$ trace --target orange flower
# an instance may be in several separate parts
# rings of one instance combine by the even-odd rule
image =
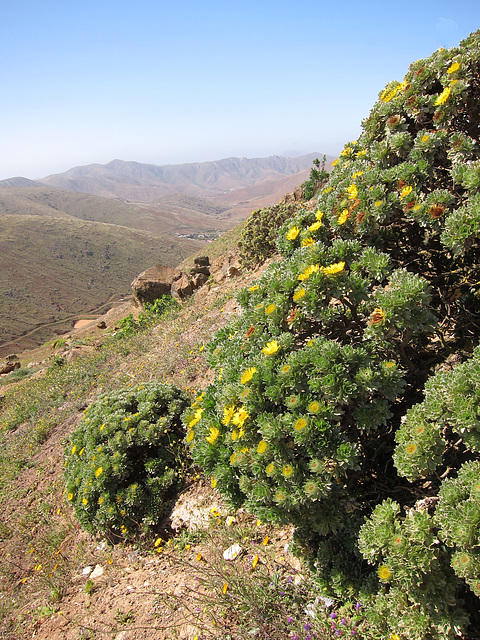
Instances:
[[[384,321],[386,316],[386,312],[383,309],[379,308],[375,308],[371,315],[370,316],[368,324],[371,326],[372,325],[377,324]]]

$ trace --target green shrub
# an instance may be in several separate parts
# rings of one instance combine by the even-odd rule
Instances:
[[[480,284],[478,204],[480,177],[477,161],[480,138],[480,35],[478,31],[452,50],[440,49],[429,58],[412,64],[403,82],[390,82],[364,122],[360,137],[343,148],[313,212],[302,208],[278,230],[277,246],[283,259],[272,264],[262,277],[238,295],[244,312],[216,335],[208,348],[210,365],[216,370],[215,380],[184,414],[192,454],[232,506],[248,508],[263,519],[294,523],[299,544],[311,562],[322,590],[342,603],[361,601],[369,623],[369,638],[438,639],[472,637],[480,625],[477,550],[471,543],[479,525],[475,508],[477,467],[467,465],[478,461],[478,355],[448,375],[438,374],[424,387],[431,374],[454,353],[472,351],[480,339]],[[459,519],[454,525],[455,505]]]
[[[313,162],[314,166],[310,172],[309,179],[301,185],[303,198],[306,200],[313,198],[324,183],[328,177],[329,173],[325,170],[326,158],[324,154],[321,162],[317,157]]]
[[[129,336],[137,332],[148,327],[159,320],[167,311],[177,308],[180,304],[171,295],[163,295],[152,303],[145,302],[143,311],[139,314],[138,319],[134,318],[132,312],[120,320],[118,324],[118,330],[115,334],[116,338],[121,338]]]
[[[300,206],[296,204],[276,204],[276,205],[253,211],[251,215],[246,222],[240,239],[238,243],[242,263],[246,266],[251,267],[261,263],[275,253],[275,243],[279,227],[288,219],[293,217]]]
[[[73,506],[80,524],[91,533],[99,532],[114,540],[133,538],[155,526],[167,515],[170,501],[180,486],[185,471],[186,459],[180,415],[188,403],[187,396],[173,385],[147,383],[132,389],[103,395],[86,409],[78,427],[71,436],[65,450],[65,475],[67,502]]]

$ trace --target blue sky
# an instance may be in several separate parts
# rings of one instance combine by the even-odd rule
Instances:
[[[158,0],[0,0],[0,146],[0,179],[21,175],[34,179],[89,163],[105,163],[116,158],[156,164],[169,164],[215,160],[231,156],[260,157],[271,155],[298,155],[315,151],[336,156],[346,142],[359,136],[361,125],[387,81],[403,78],[411,61],[428,56],[439,47],[451,47],[480,27],[480,3],[476,0],[455,2],[423,0],[397,2],[337,0],[202,0],[177,2]]]

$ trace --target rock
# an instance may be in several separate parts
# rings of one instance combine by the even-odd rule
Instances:
[[[194,286],[193,282],[188,275],[183,273],[179,279],[172,283],[171,288],[171,294],[173,298],[183,299],[193,294]]]
[[[64,357],[66,362],[70,362],[75,359],[82,356],[90,353],[94,351],[94,347],[87,345],[80,345],[74,347],[68,351],[67,351],[62,354]]]
[[[210,271],[213,278],[216,283],[220,283],[228,278],[240,275],[241,273],[241,264],[237,255],[231,255],[226,258],[221,258],[215,261],[212,265]]]
[[[134,302],[138,306],[142,306],[147,302],[152,303],[157,299],[164,295],[170,295],[173,282],[178,278],[180,274],[178,270],[173,269],[159,264],[154,267],[149,268],[136,277],[131,284],[133,291]]]
[[[7,358],[4,362],[0,363],[0,375],[9,373],[21,367],[20,361],[16,360],[17,361],[12,360],[8,360],[9,356],[7,356]]]
[[[194,259],[194,264],[198,267],[209,267],[210,265],[210,261],[208,256],[199,256]]]
[[[92,579],[95,579],[100,577],[103,575],[104,571],[103,567],[97,564],[95,567],[95,568],[90,575],[91,580]]]
[[[193,275],[192,279],[192,283],[195,290],[199,288],[205,284],[209,278],[210,273],[206,274],[202,273],[204,272],[200,272]]]
[[[228,561],[233,560],[239,556],[242,552],[243,551],[241,546],[237,543],[236,543],[230,547],[223,552],[223,558]]]
[[[102,320],[98,322],[96,326],[100,329],[106,329],[107,327],[106,321]]]
[[[91,566],[87,566],[82,570],[82,574],[85,576],[89,576],[92,571],[92,567]]]

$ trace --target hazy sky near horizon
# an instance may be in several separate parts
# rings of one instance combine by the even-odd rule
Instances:
[[[402,3],[311,0],[186,0],[177,3],[158,0],[0,0],[0,87],[0,180],[20,175],[33,179],[65,171],[75,166],[118,159],[157,164],[200,162],[233,156],[250,158],[274,155],[298,155],[315,152],[337,155],[346,142],[355,139],[378,94],[389,80],[402,80],[411,62],[428,56],[440,47],[451,48],[480,26],[480,5],[479,1],[406,0]]]

